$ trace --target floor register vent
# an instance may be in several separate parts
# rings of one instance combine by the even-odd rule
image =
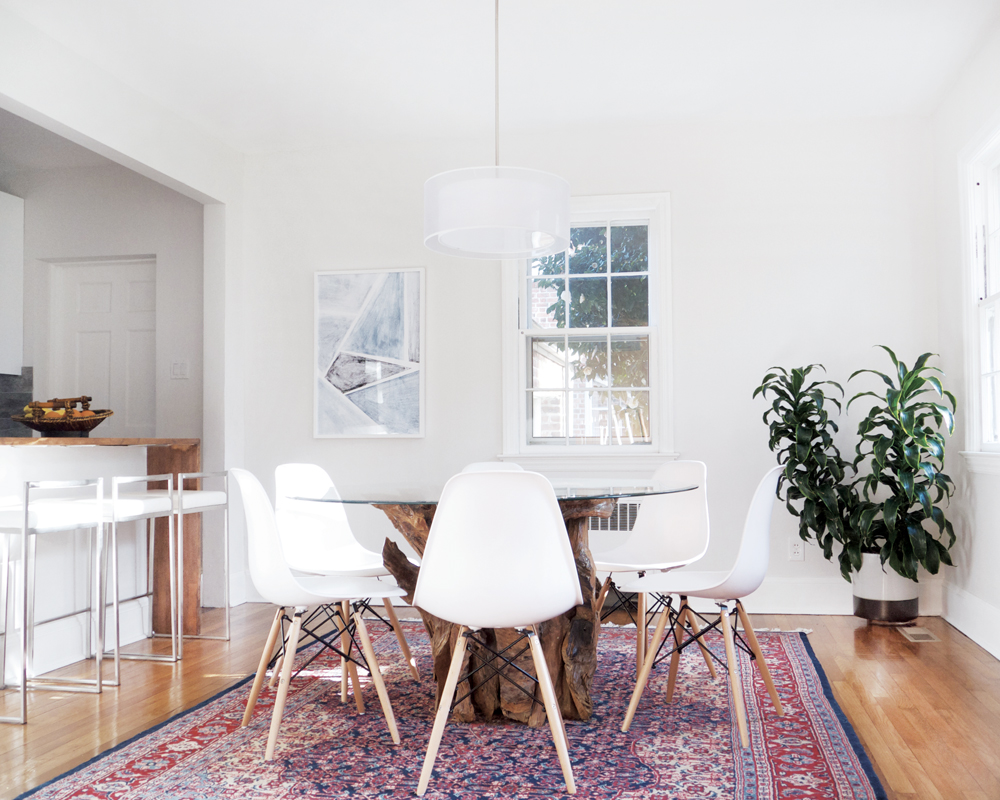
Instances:
[[[911,627],[902,627],[898,628],[899,632],[910,642],[936,642],[941,640],[936,635],[929,630],[922,627],[913,626]]]

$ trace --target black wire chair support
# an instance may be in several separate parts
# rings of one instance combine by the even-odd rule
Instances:
[[[612,579],[609,585],[608,594],[612,595],[613,601],[610,605],[606,599],[601,611],[601,621],[602,623],[612,615],[623,609],[628,615],[632,623],[638,625],[637,618],[638,608],[637,604],[633,598],[621,592]]]
[[[538,686],[538,679],[513,662],[530,649],[530,644],[527,644],[511,657],[504,655],[510,650],[529,637],[529,633],[523,632],[512,642],[498,652],[491,647],[481,638],[477,637],[473,631],[466,630],[463,635],[469,640],[476,643],[490,654],[490,658],[481,661],[479,665],[459,678],[458,683],[469,681],[471,687],[466,693],[451,702],[453,708],[470,696],[479,688],[495,676],[508,681],[531,700],[533,704],[543,704],[534,695],[495,666],[494,662],[499,659],[532,681],[534,685]],[[472,686],[471,677],[487,667],[492,673],[480,682]]]
[[[638,604],[633,598],[621,592],[612,579],[609,585],[608,593],[613,595],[613,603],[609,606],[606,600],[601,611],[601,623],[620,610],[625,610],[633,624],[637,625]],[[665,610],[673,615],[672,602],[672,596],[652,592],[647,593],[646,626],[651,627],[656,615]],[[639,572],[640,577],[645,573]]]
[[[356,611],[366,612],[371,616],[375,618],[391,631],[396,632],[396,629],[390,620],[382,616],[370,603],[371,598],[365,598],[360,600],[354,601],[353,606]]]
[[[353,621],[344,619],[339,603],[317,606],[301,623],[300,636],[305,635],[321,645],[305,662],[298,666],[292,676],[296,677],[316,659],[327,650],[371,673],[371,670],[356,637],[356,626]],[[288,639],[288,626],[293,621],[286,608],[282,613],[281,626],[281,646],[269,662],[268,668],[273,669],[280,658],[284,658]],[[346,630],[349,637],[347,652],[334,644]],[[331,630],[322,634],[318,633],[319,627],[328,622],[334,626]]]
[[[722,620],[722,613],[729,613],[731,617],[736,615],[735,606],[732,612],[720,606],[720,615],[713,620],[696,611],[689,604],[686,608],[704,623],[700,631],[696,634],[688,628],[680,624],[678,614],[673,614],[666,634],[660,644],[653,662],[653,669],[676,652],[680,652],[690,645],[695,643],[710,631],[720,627]],[[734,635],[734,642],[737,647],[749,656],[751,660],[756,661],[756,656],[734,623],[731,627]],[[726,661],[718,656],[711,648],[705,646],[704,650],[724,669],[728,672],[728,665]],[[663,652],[667,642],[674,639],[675,645],[667,651]],[[678,629],[682,632],[680,636],[675,636]],[[679,644],[675,642],[677,638],[681,640]]]

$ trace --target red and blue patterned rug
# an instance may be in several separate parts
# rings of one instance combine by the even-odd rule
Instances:
[[[655,670],[629,733],[619,731],[634,683],[634,630],[607,628],[601,632],[599,668],[593,684],[594,714],[590,721],[566,723],[578,797],[599,800],[642,798],[756,800],[885,800],[886,796],[850,725],[835,702],[828,683],[804,634],[767,632],[758,634],[787,714],[778,718],[756,670],[743,662],[744,692],[748,700],[751,747],[743,751],[731,713],[726,676],[711,681],[696,647],[685,652],[674,705],[664,705],[666,668]],[[357,715],[352,698],[343,706],[339,697],[339,665],[321,655],[292,684],[274,761],[263,761],[274,691],[265,688],[250,727],[239,728],[249,687],[246,681],[23,796],[39,800],[329,800],[333,798],[413,798],[434,715],[429,645],[420,623],[404,623],[424,679],[417,683],[408,675],[392,634],[374,636],[403,742],[392,746],[373,687],[366,683],[367,714]],[[566,797],[549,730],[495,721],[447,726],[426,797],[471,800]]]

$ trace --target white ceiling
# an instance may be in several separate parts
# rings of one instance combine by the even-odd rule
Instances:
[[[500,0],[502,129],[658,121],[666,119],[830,118],[929,114],[1000,13],[1000,0]],[[255,152],[313,146],[333,138],[490,134],[493,123],[493,2],[487,0],[0,0],[1,6],[160,103],[241,150]]]

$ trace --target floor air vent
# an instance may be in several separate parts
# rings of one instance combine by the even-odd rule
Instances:
[[[902,627],[897,629],[905,638],[911,642],[936,642],[941,640],[929,630],[925,628],[913,626],[915,627]]]

